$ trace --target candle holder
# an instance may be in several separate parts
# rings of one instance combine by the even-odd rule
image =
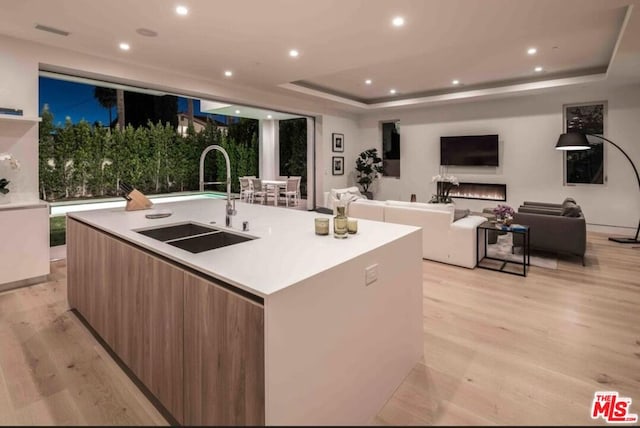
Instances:
[[[357,219],[352,218],[348,218],[347,223],[347,228],[348,234],[356,234],[358,228]]]
[[[320,218],[315,218],[315,233],[316,235],[325,236],[329,234],[329,219],[327,218],[322,218],[318,217]]]

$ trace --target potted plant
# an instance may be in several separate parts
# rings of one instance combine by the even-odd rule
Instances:
[[[356,160],[356,181],[362,188],[362,193],[369,199],[373,199],[373,194],[369,191],[369,187],[373,184],[374,180],[384,171],[382,160],[377,153],[377,149],[374,148],[363,151]]]

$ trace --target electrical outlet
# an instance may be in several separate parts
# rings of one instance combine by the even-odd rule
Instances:
[[[378,264],[375,264],[365,268],[365,285],[369,285],[374,282],[377,281],[378,277]]]

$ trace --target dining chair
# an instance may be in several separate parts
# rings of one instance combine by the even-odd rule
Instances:
[[[241,202],[243,199],[247,202],[252,203],[253,201],[253,189],[252,191],[251,186],[250,179],[247,177],[241,177],[239,178],[240,184],[240,198]]]
[[[298,202],[300,191],[300,187],[301,177],[291,177],[287,179],[286,188],[281,194],[285,197],[287,208],[289,205],[289,199],[293,198],[294,205],[298,206]]]
[[[268,204],[268,200],[270,196],[274,198],[274,205],[276,205],[277,206],[279,194],[280,187],[278,185],[274,184],[267,184],[265,187],[265,203]]]
[[[263,188],[262,181],[262,180],[257,178],[253,178],[249,180],[252,192],[252,203],[255,202],[256,197],[260,198],[261,196],[262,200],[263,205],[264,204],[266,199],[266,193]]]

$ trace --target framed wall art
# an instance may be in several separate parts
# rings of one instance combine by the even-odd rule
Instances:
[[[332,157],[332,174],[335,175],[343,175],[344,173],[344,157],[342,156],[336,156]]]
[[[344,152],[344,135],[339,133],[333,133],[332,136],[332,151],[335,152]]]

